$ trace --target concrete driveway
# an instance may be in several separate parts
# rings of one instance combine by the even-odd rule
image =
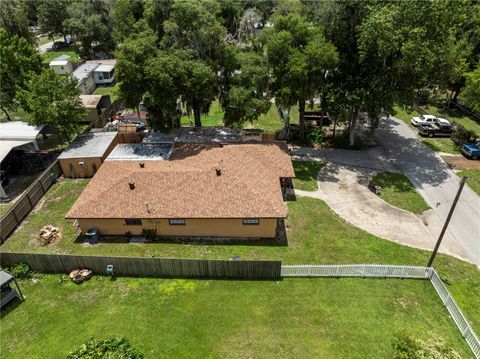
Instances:
[[[46,52],[53,47],[53,42],[49,42],[49,43],[44,44],[37,47],[38,52],[41,54],[45,53]]]
[[[432,220],[439,223],[443,222],[446,218],[459,185],[460,180],[448,166],[443,162],[439,156],[421,142],[416,136],[414,131],[404,122],[395,118],[390,118],[382,121],[375,137],[385,153],[387,162],[401,172],[406,175],[432,209]],[[480,197],[467,186],[465,187],[449,226],[449,232],[457,242],[468,259],[480,267]]]
[[[318,190],[314,192],[295,191],[297,195],[318,198],[323,200],[340,216],[348,222],[368,232],[385,239],[405,245],[426,250],[432,250],[436,241],[436,236],[425,223],[422,217],[389,205],[366,187],[377,170],[365,167],[356,167],[348,165],[343,165],[329,162],[320,172],[318,176]],[[462,249],[453,238],[447,236],[440,251],[461,259],[465,259]]]

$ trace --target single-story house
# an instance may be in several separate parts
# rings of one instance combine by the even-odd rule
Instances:
[[[178,237],[276,238],[278,223],[287,216],[287,208],[284,202],[284,180],[295,176],[293,167],[285,145],[277,143],[235,144],[210,143],[206,144],[141,143],[137,144],[118,145],[106,160],[67,214],[65,218],[77,220],[82,233],[96,227],[101,235],[141,235],[143,230],[152,230],[157,236]]]
[[[114,76],[114,70],[115,66],[110,64],[100,64],[94,71],[94,73],[95,83],[101,85],[109,85],[113,83],[115,79]]]
[[[118,143],[117,132],[89,132],[78,136],[60,155],[58,159],[65,177],[78,178],[93,177],[100,167],[106,158]]]
[[[96,89],[96,85],[93,73],[94,71],[99,65],[94,63],[86,63],[83,64],[73,71],[72,76],[78,81],[77,86],[82,94],[90,94]]]
[[[73,68],[73,64],[69,61],[70,57],[69,55],[62,55],[52,60],[49,64],[50,69],[51,69],[56,73],[60,75],[67,75],[72,73],[74,69]]]
[[[85,120],[90,123],[96,120],[101,113],[102,113],[102,109],[109,108],[111,104],[110,95],[81,95],[79,96],[83,106],[87,109],[87,115]]]

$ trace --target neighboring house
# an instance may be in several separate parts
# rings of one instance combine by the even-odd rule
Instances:
[[[65,218],[77,220],[83,234],[94,226],[103,235],[140,235],[145,228],[152,231],[158,236],[179,237],[276,238],[277,227],[288,213],[283,198],[286,180],[296,176],[285,144],[274,143],[238,144],[204,143],[143,143],[138,144],[119,144],[108,157],[67,214]]]
[[[100,64],[94,71],[94,73],[95,83],[101,85],[111,85],[114,81],[115,80],[114,75],[114,70],[115,66],[114,65],[104,64]]]
[[[50,69],[51,69],[56,73],[60,75],[67,75],[72,73],[74,69],[73,68],[73,64],[69,61],[70,57],[69,55],[62,55],[52,60],[49,64]]]
[[[79,135],[60,155],[58,159],[65,177],[77,178],[92,177],[100,167],[106,158],[114,148],[118,142],[117,136],[116,132],[92,132]]]
[[[110,97],[109,95],[81,95],[79,96],[83,106],[87,109],[87,115],[85,120],[90,123],[96,120],[101,113],[103,109],[109,108],[111,104]]]
[[[80,90],[81,94],[91,94],[95,90],[96,86],[94,75],[94,70],[100,65],[93,63],[87,63],[83,64],[73,71],[72,75],[77,81],[77,88]]]

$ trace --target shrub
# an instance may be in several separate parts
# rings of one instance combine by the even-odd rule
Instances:
[[[306,137],[308,145],[313,146],[322,142],[325,140],[325,134],[321,128],[315,127],[311,127],[307,129]]]
[[[421,340],[409,335],[404,330],[395,335],[395,339],[393,344],[394,350],[394,359],[425,359],[429,358],[448,359],[459,359],[460,357],[458,353],[454,351],[452,347],[439,338],[433,337],[425,341]]]
[[[136,349],[126,338],[119,339],[112,337],[101,340],[95,339],[92,337],[87,340],[80,348],[68,354],[67,359],[140,359],[144,358],[143,354]]]
[[[143,228],[141,233],[146,239],[151,240],[155,238],[156,236],[156,231],[153,229],[147,229]]]
[[[32,273],[29,266],[23,262],[12,267],[7,269],[8,272],[16,278],[20,279],[24,279],[32,277]]]
[[[452,139],[457,145],[462,146],[464,143],[469,142],[474,142],[477,136],[475,132],[471,130],[466,129],[464,126],[458,123],[454,123],[453,128]]]
[[[127,231],[125,234],[125,236],[129,238],[132,237],[132,232],[131,231]]]

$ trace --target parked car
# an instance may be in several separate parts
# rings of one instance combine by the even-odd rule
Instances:
[[[52,46],[52,50],[58,50],[69,46],[68,45],[66,42],[62,41],[55,41]]]
[[[463,154],[467,157],[471,159],[475,160],[480,158],[480,141],[476,143],[465,143],[462,147],[461,149]]]
[[[72,37],[67,37],[66,40],[66,44],[69,45],[73,45],[76,41],[76,39]]]
[[[446,124],[451,125],[449,121],[445,119],[441,118],[437,118],[436,116],[432,115],[422,115],[417,117],[413,117],[411,120],[411,124],[416,127],[417,127],[423,124],[432,124],[438,122]]]
[[[433,123],[423,124],[420,125],[418,131],[420,135],[425,136],[431,137],[438,136],[443,136],[448,137],[451,135],[452,131],[452,127],[449,123],[445,123],[437,120],[437,121]]]

